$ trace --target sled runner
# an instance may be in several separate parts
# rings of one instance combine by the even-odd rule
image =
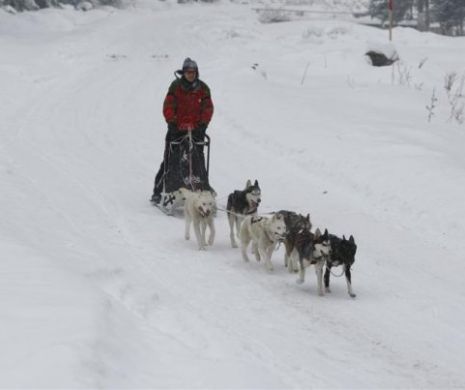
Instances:
[[[202,190],[210,190],[209,179],[210,143],[210,138],[207,134],[203,140],[193,137],[192,132],[188,130],[187,134],[180,137],[174,140],[167,142],[167,152],[164,157],[163,188],[161,195],[161,200],[156,206],[167,215],[172,215],[175,210],[183,205],[183,199],[179,189],[186,188],[193,191]],[[206,148],[206,155],[204,151]]]

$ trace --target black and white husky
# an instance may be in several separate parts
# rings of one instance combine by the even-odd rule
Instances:
[[[351,235],[348,240],[344,236],[341,238],[331,234],[329,236],[331,247],[331,253],[326,263],[326,268],[324,278],[325,287],[327,292],[331,292],[329,288],[331,268],[334,266],[343,266],[343,271],[345,274],[347,284],[348,294],[353,298],[357,296],[353,292],[351,282],[351,267],[355,261],[355,255],[357,250],[357,246],[355,243],[354,237]]]
[[[257,211],[261,201],[261,190],[257,180],[256,179],[253,185],[249,179],[244,190],[236,190],[228,196],[227,207],[228,218],[230,229],[230,235],[231,245],[233,248],[237,248],[237,244],[235,238],[236,235],[239,237],[241,223],[245,216],[250,215],[257,215]],[[234,225],[236,228],[236,234],[234,232]]]
[[[323,235],[318,228],[314,234],[308,230],[304,230],[297,233],[293,252],[292,256],[298,257],[299,267],[299,276],[297,283],[302,284],[305,280],[305,268],[311,265],[314,265],[317,279],[318,291],[320,296],[324,296],[323,281],[323,268],[325,263],[329,257],[331,252],[331,246],[328,232],[326,229]]]

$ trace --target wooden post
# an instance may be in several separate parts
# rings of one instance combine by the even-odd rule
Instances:
[[[429,31],[430,29],[430,2],[429,0],[425,0],[425,19],[426,31]]]
[[[393,1],[395,0],[388,0],[388,7],[389,25],[389,41],[392,41],[392,34],[393,16]]]

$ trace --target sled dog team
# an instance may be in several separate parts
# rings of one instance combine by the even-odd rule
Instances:
[[[355,297],[351,284],[351,267],[354,263],[357,247],[352,234],[348,239],[330,234],[325,230],[322,234],[319,228],[313,232],[309,213],[305,216],[291,211],[283,210],[273,213],[268,216],[258,216],[258,208],[261,202],[261,190],[257,180],[252,184],[249,179],[244,190],[236,190],[229,194],[226,209],[230,230],[230,239],[232,248],[237,248],[236,236],[239,239],[243,261],[249,262],[247,251],[251,243],[252,253],[257,261],[263,261],[269,271],[273,270],[271,258],[279,243],[284,243],[285,249],[284,263],[290,273],[299,272],[298,283],[304,283],[306,268],[311,265],[315,266],[318,290],[320,296],[324,295],[324,291],[330,292],[330,276],[332,267],[342,266],[345,276],[349,296]],[[179,191],[184,201],[185,231],[185,239],[190,240],[190,228],[192,224],[199,250],[205,250],[207,245],[213,245],[215,237],[214,219],[216,212],[216,193],[209,191],[191,191],[182,187]],[[206,235],[207,227],[209,228],[209,236],[207,241]]]

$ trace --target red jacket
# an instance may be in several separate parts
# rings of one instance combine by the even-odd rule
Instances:
[[[204,82],[197,79],[192,85],[182,78],[174,80],[170,86],[163,105],[163,114],[166,120],[169,124],[173,124],[180,130],[191,130],[199,127],[208,125],[212,117],[214,109],[209,88]]]

